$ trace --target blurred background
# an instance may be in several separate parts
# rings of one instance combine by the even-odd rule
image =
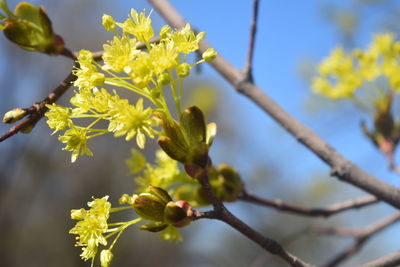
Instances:
[[[334,102],[312,95],[309,84],[316,65],[335,47],[340,44],[350,49],[356,47],[365,48],[374,33],[389,31],[399,32],[400,2],[393,0],[351,0],[345,1],[323,0],[289,1],[260,1],[258,32],[255,53],[254,72],[255,82],[270,96],[293,115],[311,128],[349,159],[371,174],[394,186],[400,186],[400,176],[387,171],[386,160],[360,132],[359,121],[370,118],[346,102]],[[74,236],[67,234],[74,224],[70,217],[70,210],[85,207],[92,196],[99,197],[110,195],[111,202],[116,203],[121,194],[134,192],[135,185],[124,162],[135,144],[109,135],[94,139],[89,145],[95,157],[80,157],[76,163],[70,164],[70,152],[62,151],[62,145],[47,126],[45,120],[41,120],[29,135],[18,134],[0,144],[0,266],[89,266],[90,262],[82,262],[79,257],[80,249],[74,247]],[[239,170],[249,192],[307,206],[322,206],[365,194],[328,176],[330,169],[248,100],[234,91],[221,77],[208,66],[203,65],[201,72],[193,75],[187,89],[188,93],[187,106],[196,103],[207,110],[207,120],[218,123],[218,134],[211,152],[214,163],[229,163]],[[227,226],[215,221],[201,220],[182,230],[185,242],[177,244],[160,241],[159,235],[140,231],[134,227],[126,231],[115,247],[113,266],[286,266],[282,261],[267,254],[260,248]],[[349,238],[318,236],[299,232],[311,225],[330,226],[362,227],[390,215],[394,209],[383,203],[360,210],[345,212],[328,219],[303,217],[239,202],[227,205],[237,216],[262,233],[283,243],[290,252],[311,263],[324,264],[353,241]],[[71,61],[62,57],[53,57],[21,50],[0,35],[0,114],[16,107],[27,107],[44,98],[71,70]],[[243,67],[247,49],[253,1],[170,1],[193,26],[207,33],[206,38],[216,50],[236,67]],[[64,38],[67,47],[75,51],[80,49],[101,50],[103,43],[113,37],[101,26],[101,16],[105,13],[112,15],[117,21],[124,21],[132,8],[151,10],[151,6],[145,1],[117,1],[91,0],[79,1],[37,0],[30,3],[44,6],[53,23],[54,30]],[[340,266],[353,266],[395,251],[399,246],[399,228],[395,225],[374,236],[359,253]],[[155,29],[159,29],[165,22],[154,11],[152,17]],[[67,106],[73,91],[72,87],[58,102]],[[150,159],[154,157],[155,141],[145,152]],[[8,131],[9,125],[0,125],[0,135]],[[9,7],[13,8],[20,1],[8,0]]]

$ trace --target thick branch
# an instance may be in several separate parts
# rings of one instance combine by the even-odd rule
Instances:
[[[260,234],[236,217],[226,209],[222,201],[218,199],[215,195],[211,186],[208,180],[207,170],[203,174],[198,179],[206,193],[208,198],[210,199],[212,203],[214,208],[213,213],[208,213],[204,218],[213,218],[225,222],[233,228],[238,231],[251,240],[259,245],[267,251],[278,256],[284,260],[292,266],[311,266],[295,256],[286,251],[279,243],[272,239],[265,237]]]
[[[236,90],[246,96],[274,119],[300,142],[310,149],[313,152],[323,161],[331,167],[331,175],[335,176],[341,180],[364,190],[395,207],[400,208],[400,190],[383,182],[362,170],[344,157],[322,139],[315,133],[289,114],[271,99],[258,87],[254,83],[246,81],[244,75],[220,56],[213,61],[212,66],[229,82],[234,86]],[[186,22],[180,14],[165,0],[149,0],[164,18],[175,28],[180,28],[184,26]],[[210,47],[204,40],[200,44],[200,52],[203,52]]]
[[[316,217],[317,216],[328,217],[350,209],[356,209],[370,205],[378,202],[379,200],[374,196],[369,195],[345,201],[330,205],[324,208],[310,208],[298,205],[285,203],[279,199],[274,199],[262,198],[247,192],[243,192],[239,199],[248,202],[260,205],[274,208],[281,211],[285,211],[306,216]]]
[[[320,234],[324,234],[342,236],[351,236],[355,238],[355,242],[346,248],[332,259],[328,263],[323,266],[328,267],[338,266],[337,265],[356,253],[362,248],[366,241],[370,239],[374,235],[379,232],[385,229],[400,220],[400,213],[395,213],[395,214],[380,221],[374,223],[362,229],[342,228],[324,227],[312,228],[311,232]]]

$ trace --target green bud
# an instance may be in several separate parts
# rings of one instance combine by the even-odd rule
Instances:
[[[181,201],[174,202],[170,202],[166,205],[164,213],[165,221],[170,224],[171,224],[176,227],[182,227],[188,225],[191,221],[191,217],[193,214],[193,210],[189,203],[185,202],[187,201],[179,200]]]
[[[187,155],[187,151],[186,151],[180,146],[173,142],[170,138],[166,137],[161,137],[159,138],[158,139],[158,143],[162,149],[167,155],[173,159],[178,161],[184,164],[188,160],[186,159]]]
[[[210,123],[207,125],[206,132],[206,144],[207,144],[209,148],[212,144],[217,132],[217,124],[215,123]]]
[[[22,2],[17,5],[13,14],[8,14],[10,17],[5,18],[3,32],[8,39],[18,45],[22,48],[27,50],[41,52],[53,55],[60,54],[64,48],[64,42],[61,37],[53,33],[50,19],[47,16],[43,7],[37,7],[29,3]]]
[[[171,79],[170,75],[164,72],[165,73],[160,74],[157,78],[157,83],[163,86],[168,85],[170,83]]]
[[[3,123],[13,123],[23,118],[26,114],[26,110],[20,108],[16,108],[10,111],[6,112],[3,118]]]
[[[232,202],[236,200],[242,191],[244,186],[240,176],[237,171],[237,170],[226,164],[221,164],[218,169],[213,169],[210,173],[210,183],[216,193],[217,197],[223,201]]]
[[[100,258],[101,266],[104,267],[109,267],[111,262],[113,258],[113,252],[112,254],[111,250],[102,250],[100,254]]]
[[[197,106],[192,106],[192,107],[185,109],[182,114],[180,119],[180,123],[184,129],[185,133],[190,145],[200,143],[206,141],[206,128],[205,123],[204,116],[201,110]]]
[[[27,125],[19,131],[22,133],[27,134],[31,132],[34,127],[34,126],[33,124],[29,124]]]
[[[139,194],[134,201],[133,207],[138,215],[143,218],[149,220],[161,222],[164,220],[164,210],[167,203],[172,200],[166,191],[162,189],[157,187],[149,186],[147,190],[149,192]]]
[[[178,77],[183,78],[187,77],[190,73],[191,66],[190,65],[186,63],[184,63],[180,64],[177,68],[176,72],[177,72]]]
[[[168,224],[166,224],[162,222],[154,222],[156,223],[151,223],[144,225],[141,226],[140,229],[143,230],[151,232],[159,232],[167,228]]]

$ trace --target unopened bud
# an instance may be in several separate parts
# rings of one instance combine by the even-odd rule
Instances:
[[[213,48],[211,48],[207,49],[202,55],[202,57],[206,62],[210,62],[214,60],[218,54]]]
[[[107,31],[113,31],[115,29],[116,25],[116,23],[112,16],[105,14],[102,17],[102,23],[104,27]]]
[[[178,77],[183,78],[187,77],[190,73],[191,66],[190,65],[186,63],[184,63],[180,64],[177,68],[177,73]]]
[[[10,111],[6,112],[3,118],[3,123],[13,123],[23,118],[26,114],[26,110],[20,108],[16,108]]]
[[[113,258],[113,252],[112,254],[111,250],[102,250],[100,254],[100,258],[101,266],[104,267],[109,267],[111,262]]]

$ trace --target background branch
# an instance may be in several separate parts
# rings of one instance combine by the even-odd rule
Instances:
[[[392,225],[400,220],[400,213],[395,213],[395,214],[380,221],[374,223],[364,228],[360,229],[345,228],[323,227],[314,227],[310,229],[310,232],[319,234],[323,234],[341,236],[351,236],[355,238],[354,243],[349,246],[337,255],[330,260],[327,264],[323,265],[325,267],[332,267],[337,265],[353,255],[361,249],[365,243],[367,241],[374,235]]]
[[[285,203],[279,199],[274,199],[262,198],[247,192],[243,191],[241,196],[239,198],[240,200],[255,204],[274,208],[281,211],[284,211],[306,216],[317,217],[317,216],[328,217],[350,209],[356,209],[370,205],[380,201],[374,196],[370,195],[360,197],[353,199],[348,200],[327,206],[323,208],[310,208],[299,205]]]
[[[360,267],[386,267],[399,266],[400,264],[400,251],[397,251],[393,253],[374,260],[359,266]]]
[[[258,15],[259,7],[259,0],[254,0],[253,3],[253,14],[252,21],[250,29],[250,35],[248,51],[246,62],[243,70],[247,80],[252,81],[253,81],[253,76],[252,72],[253,60],[255,43],[257,28]]]
[[[392,186],[385,183],[362,170],[344,157],[322,139],[315,133],[293,117],[266,95],[261,89],[251,82],[247,81],[242,73],[230,64],[219,55],[211,64],[227,81],[233,85],[236,90],[246,96],[274,119],[300,142],[316,154],[319,158],[331,167],[331,175],[335,176],[341,180],[364,190],[395,207],[400,208],[400,190]],[[180,28],[184,26],[186,22],[180,14],[165,0],[149,0],[162,16],[175,28]],[[200,44],[200,52],[203,52],[210,47],[207,42],[203,41]]]
[[[207,196],[213,204],[214,210],[213,216],[215,216],[215,219],[225,222],[233,228],[238,231],[251,240],[259,245],[267,251],[278,256],[284,260],[292,266],[301,267],[308,266],[312,266],[307,263],[303,262],[302,260],[286,251],[278,242],[272,239],[263,236],[243,222],[235,216],[226,208],[221,200],[216,197],[210,184],[208,179],[208,175],[205,169],[204,172],[201,176],[197,178],[202,186]]]

